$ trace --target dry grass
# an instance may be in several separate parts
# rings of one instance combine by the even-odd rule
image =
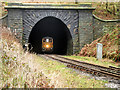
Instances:
[[[95,40],[90,44],[85,45],[81,50],[79,54],[79,56],[87,56],[91,57],[89,56],[96,57],[97,51],[96,53],[97,49],[97,46],[96,48],[97,43],[99,43],[103,44],[103,58],[113,59],[113,61],[120,61],[120,53],[119,55],[120,52],[118,47],[119,43],[119,27],[120,25],[119,24],[115,26],[113,30],[112,28],[112,31],[110,31],[106,32],[104,36],[100,38],[99,38],[96,40]]]
[[[106,3],[105,2],[102,2],[98,3],[93,3],[93,6],[96,6],[96,9],[93,13],[98,17],[105,20],[110,20],[119,19],[119,14],[120,12],[116,10],[118,9],[120,8],[117,8],[118,3],[117,2],[115,3],[116,2],[112,3],[114,2],[110,3],[109,1],[109,6],[108,7],[110,11],[109,13],[106,9]],[[112,8],[115,6],[116,4],[116,8]]]
[[[12,87],[22,88],[29,87],[33,88],[40,87],[51,87],[47,81],[47,78],[43,75],[41,71],[37,70],[35,66],[33,66],[32,62],[34,59],[34,58],[33,54],[30,54],[26,52],[24,52],[21,46],[18,42],[14,36],[10,31],[5,28],[1,29],[1,37],[2,35],[0,43],[1,48],[0,51],[1,55],[0,62],[0,68],[1,72],[0,70],[1,75],[0,78],[1,78],[0,80],[1,84],[0,82],[0,87],[5,87],[3,88],[9,87],[14,88]]]
[[[4,6],[8,4],[3,2],[1,3],[0,1],[0,19],[3,15],[4,16],[8,13],[6,9],[4,9]]]
[[[45,75],[51,79],[50,83],[55,85],[55,88],[103,88],[107,87],[104,85],[109,82],[102,80],[104,81],[100,80],[92,79],[88,76],[82,75],[76,72],[71,69],[67,68],[66,67],[63,63],[60,63],[56,61],[52,61],[48,59],[47,60],[45,59],[40,59],[40,57],[36,56],[36,60],[33,62],[39,63],[39,69],[43,68],[41,69],[44,71],[42,71]]]
[[[10,31],[5,28],[1,29],[2,33],[0,34],[2,35],[0,43],[1,48],[0,51],[1,58],[0,59],[0,87],[3,88],[28,88],[26,87],[33,88],[54,88],[52,87],[60,88],[64,88],[68,87],[75,88],[102,88],[107,86],[104,86],[107,81],[103,81],[92,79],[90,77],[78,74],[74,71],[65,67],[65,65],[60,63],[56,61],[46,60],[34,54],[31,54],[27,52],[24,52],[21,46],[18,42],[14,36]]]

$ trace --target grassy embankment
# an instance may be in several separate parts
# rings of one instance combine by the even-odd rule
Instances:
[[[97,8],[93,11],[93,15],[94,14],[98,17],[105,20],[109,20],[120,19],[120,15],[119,17],[120,13],[120,8],[118,6],[120,3],[120,2],[111,2],[110,4],[110,2],[106,4],[105,2],[100,2],[102,3],[92,3],[93,6]],[[107,7],[106,9],[106,5],[108,5]]]
[[[20,88],[31,87],[31,88],[38,87],[51,87],[53,86],[47,83],[48,82],[46,77],[44,76],[40,70],[36,70],[37,67],[33,66],[32,61],[34,59],[34,55],[28,53],[23,51],[22,47],[21,46],[15,38],[8,30],[4,29],[0,29],[2,32],[2,38],[0,42],[0,56],[1,54],[0,63],[0,85],[1,89],[3,87],[12,87],[10,88],[14,87],[14,88],[16,87],[18,88],[22,87]]]
[[[113,59],[113,61],[119,61],[120,59],[120,54],[118,45],[119,43],[119,36],[118,32],[120,28],[119,29],[119,25],[116,25],[116,27],[114,27],[114,29],[103,36],[104,37],[98,38],[98,39],[94,41],[90,44],[85,45],[80,52],[79,56],[80,55],[85,56],[91,56],[96,57],[96,52],[97,46],[96,48],[97,43],[102,43],[103,45],[103,58]]]
[[[119,41],[120,35],[119,37],[120,24],[117,24],[113,29],[113,27],[109,29],[109,31],[104,33],[103,37],[99,38],[91,43],[92,44],[88,44],[84,46],[78,55],[79,56],[65,56],[65,57],[79,60],[91,63],[100,65],[105,66],[113,66],[120,67],[120,63],[118,62],[113,62],[116,61],[120,61],[120,51],[118,46],[119,44],[120,39]],[[119,19],[119,15],[120,11],[116,11],[119,10],[115,7],[114,9],[113,7],[118,5],[118,3],[109,3],[108,10],[109,8],[109,12],[106,10],[106,3],[92,3],[94,7],[98,7],[96,9],[93,13],[94,14],[98,17],[105,20],[110,20]],[[98,60],[94,57],[96,57],[96,49],[97,49],[96,47],[97,43],[102,43],[103,45],[103,58],[105,59],[99,60]],[[111,14],[110,12],[114,12],[112,13]]]
[[[84,46],[78,55],[79,56],[64,56],[66,57],[74,59],[76,59],[87,62],[100,65],[105,66],[113,66],[120,67],[120,61],[119,63],[120,59],[120,51],[118,46],[119,42],[119,35],[118,33],[119,29],[119,25],[116,25],[116,27],[108,32],[103,37],[99,38],[91,43],[92,44],[88,44]],[[103,45],[103,59],[99,60],[98,60],[94,57],[96,57],[97,46],[96,48],[97,43],[102,43]]]
[[[109,65],[116,66],[120,67],[120,63],[118,62],[116,63],[112,61],[120,61],[120,51],[118,46],[119,44],[120,39],[119,41],[120,35],[119,37],[120,24],[117,24],[115,27],[109,28],[109,31],[103,33],[106,33],[100,38],[99,38],[91,43],[92,44],[88,44],[84,46],[78,55],[78,56],[64,56],[66,57],[74,59],[78,59],[84,61],[96,64],[106,66],[111,66]],[[92,3],[95,8],[96,6],[96,10],[92,13],[94,14],[98,17],[105,20],[109,20],[120,19],[119,12],[120,14],[120,9],[117,7],[116,6],[120,3],[115,2],[117,3],[109,3],[108,10],[106,8],[106,3]],[[103,58],[105,58],[100,61],[93,57],[96,57],[96,49],[97,49],[96,47],[97,43],[102,43],[103,45]],[[83,56],[84,57],[81,57],[79,56]]]
[[[120,63],[118,62],[112,62],[115,61],[120,61],[120,51],[118,46],[119,44],[120,39],[119,41],[120,35],[119,37],[120,24],[118,24],[114,27],[108,29],[110,30],[106,32],[105,30],[103,37],[99,38],[91,43],[92,44],[88,44],[84,46],[78,55],[79,56],[64,56],[66,57],[74,59],[78,59],[84,61],[96,64],[106,66],[111,66],[109,65],[120,67]],[[113,8],[114,4],[117,5],[119,3],[115,3],[112,5],[109,6],[109,10],[112,12],[113,12],[115,13],[111,13],[106,10],[106,3],[93,3],[93,6],[97,6],[96,10],[92,13],[94,14],[100,18],[106,20],[110,20],[119,19],[119,15],[120,11],[117,11]],[[93,57],[96,57],[96,49],[97,49],[96,47],[97,43],[102,43],[103,45],[103,58],[105,59],[99,60],[98,60],[95,58]],[[82,56],[84,57],[79,57]]]
[[[104,59],[98,60],[94,57],[80,56],[64,56],[64,57],[77,60],[80,61],[84,61],[85,62],[94,64],[103,66],[107,67],[112,66],[116,67],[120,67],[120,63],[117,63],[112,60],[108,59]]]
[[[5,9],[4,8],[5,5],[7,5],[7,2],[1,3],[0,1],[0,17],[5,16],[7,14],[7,10]]]
[[[49,88],[56,87],[63,88],[68,87],[75,88],[73,87],[80,88],[101,88],[105,87],[105,83],[109,83],[107,81],[103,81],[92,79],[88,76],[80,75],[70,69],[66,68],[66,66],[56,61],[46,60],[34,54],[30,54],[26,52],[24,52],[21,46],[13,36],[12,34],[5,30],[4,29],[4,33],[2,33],[2,38],[0,42],[0,46],[2,47],[0,50],[1,54],[0,63],[0,79],[0,87],[23,87],[21,88],[28,87],[46,87],[51,87]],[[2,28],[1,30],[3,30]]]

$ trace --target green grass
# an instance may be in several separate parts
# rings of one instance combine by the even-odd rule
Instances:
[[[44,85],[44,82],[48,82],[49,86],[50,86],[54,85],[57,88],[67,88],[65,87],[74,88],[105,88],[105,83],[109,83],[106,81],[104,81],[92,79],[88,76],[81,75],[71,69],[67,68],[66,67],[65,65],[59,62],[50,60],[47,60],[38,56],[34,54],[24,53],[22,52],[19,46],[19,44],[15,43],[8,47],[3,43],[4,47],[4,52],[5,50],[6,54],[2,56],[2,60],[7,60],[11,61],[10,66],[7,63],[3,62],[2,62],[4,66],[3,71],[3,75],[4,76],[0,77],[1,78],[5,80],[0,80],[1,84],[0,83],[0,87],[4,87],[6,84],[10,84],[9,87],[20,88],[20,87],[22,88],[26,87],[24,86],[25,84],[30,88],[37,88],[38,85],[37,82],[43,83]],[[45,86],[43,87],[48,87],[46,86]],[[26,84],[27,83],[29,84]]]
[[[88,76],[84,76],[79,74],[71,69],[67,68],[66,67],[65,65],[56,61],[48,60],[46,60],[37,56],[36,55],[36,59],[33,61],[36,62],[41,66],[39,66],[40,70],[42,70],[43,71],[45,75],[51,79],[51,82],[54,82],[55,86],[59,88],[64,88],[68,87],[75,88],[104,88],[105,83],[109,83],[106,81],[104,81],[92,79]]]
[[[74,56],[64,56],[64,57],[72,59],[74,59],[86,62],[99,65],[108,67],[111,66],[117,66],[117,65],[111,62],[109,62],[102,60],[97,60],[96,58],[92,57],[88,57]]]

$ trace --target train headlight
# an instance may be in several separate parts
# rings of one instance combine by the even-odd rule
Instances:
[[[46,48],[49,48],[51,46],[47,45],[46,44]]]

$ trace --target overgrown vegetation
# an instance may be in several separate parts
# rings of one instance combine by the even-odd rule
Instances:
[[[0,63],[0,87],[9,88],[28,88],[26,87],[33,88],[38,87],[47,88],[54,87],[48,83],[47,79],[48,78],[44,76],[41,71],[36,69],[38,67],[36,67],[32,65],[32,61],[34,60],[34,56],[33,55],[23,51],[22,47],[21,46],[15,38],[13,34],[5,28],[4,29],[0,29],[2,32],[1,38],[0,45],[2,48],[0,48],[0,56],[1,54]]]
[[[119,25],[120,24],[116,25],[112,31],[111,33],[111,31],[107,33],[107,34],[100,38],[99,38],[91,43],[92,44],[88,44],[83,47],[79,54],[81,56],[91,56],[96,57],[96,53],[97,47],[96,48],[97,43],[102,43],[103,45],[103,58],[107,58],[112,59],[115,61],[120,61],[120,54],[118,46],[119,46],[119,32],[118,34],[119,30]]]
[[[5,28],[0,30],[2,30],[2,35],[0,43],[1,48],[0,49],[0,56],[1,54],[0,63],[0,87],[3,88],[28,88],[26,87],[33,88],[54,88],[52,87],[60,88],[64,88],[68,87],[75,88],[102,88],[106,87],[105,84],[109,82],[105,81],[104,81],[92,79],[88,76],[81,75],[70,69],[66,68],[66,66],[56,61],[47,60],[40,57],[34,54],[31,54],[27,52],[24,52],[21,46],[18,42],[14,36],[10,31]]]
[[[112,66],[116,67],[120,67],[120,63],[117,63],[113,61],[108,59],[104,59],[98,60],[94,57],[89,57],[85,56],[87,57],[77,56],[64,56],[64,57],[77,60],[80,61],[84,61],[85,62],[94,64],[107,67]]]
[[[120,2],[102,2],[100,3],[93,3],[93,6],[97,7],[96,8],[96,10],[92,13],[94,14],[98,17],[102,19],[109,20],[111,20],[114,19],[112,20],[116,19],[120,19]]]
[[[6,4],[7,6],[7,2],[3,2],[1,3],[0,4],[0,17],[4,16],[8,13],[6,8],[5,10],[4,7]]]
[[[104,81],[98,80],[96,80],[89,77],[91,76],[87,76],[83,75],[77,73],[71,69],[67,68],[66,67],[65,65],[56,61],[47,60],[43,59],[39,59],[39,57],[37,56],[35,61],[39,63],[40,64],[39,68],[43,68],[43,70],[46,76],[50,77],[52,83],[53,82],[55,83],[53,84],[59,88],[62,88],[60,87],[65,88],[101,88],[99,87],[104,88],[105,86],[106,88],[105,83],[109,83],[108,82],[103,80]]]

